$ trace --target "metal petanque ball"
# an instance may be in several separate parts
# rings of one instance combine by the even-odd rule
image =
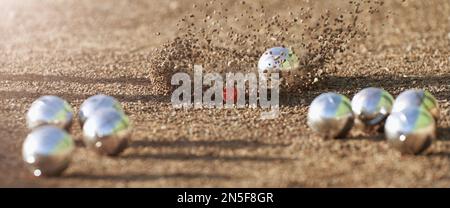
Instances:
[[[414,107],[406,108],[399,112],[393,112],[387,119],[385,125],[385,135],[388,142],[396,149],[405,154],[419,154],[428,148],[436,137],[436,122],[429,112],[422,108]]]
[[[23,159],[30,168],[36,177],[43,176],[56,176],[61,174],[69,165],[75,145],[70,135],[66,131],[54,126],[42,126],[32,131],[26,138],[23,144],[22,151]]]
[[[335,138],[344,137],[349,132],[352,127],[354,123],[354,116],[352,111],[350,102],[348,98],[340,94],[334,93],[324,93],[315,98],[311,104],[308,113],[307,121],[308,125],[312,130],[326,138]]]
[[[273,72],[278,72],[284,70],[290,70],[298,68],[299,64],[299,62],[297,56],[290,49],[282,47],[276,47],[269,49],[263,53],[258,62],[258,70],[260,73]]]
[[[434,96],[429,92],[425,90],[417,89],[411,89],[401,93],[395,100],[393,107],[392,112],[399,112],[406,108],[411,107],[417,107],[422,108],[426,110],[433,116],[436,121],[439,119],[439,108],[438,103]]]
[[[273,80],[266,77],[273,73],[280,73],[280,79],[281,77],[285,80],[290,80],[294,79],[296,73],[298,73],[299,63],[298,57],[294,54],[292,50],[287,48],[281,47],[275,47],[267,50],[260,58],[258,62],[258,73],[261,79],[266,80]]]
[[[80,107],[79,116],[80,125],[83,126],[84,122],[97,111],[104,108],[113,108],[119,111],[123,111],[122,108],[121,104],[114,98],[110,96],[100,94],[98,95],[92,96],[85,100]]]
[[[128,143],[128,138],[131,133],[131,125],[128,117],[124,113],[113,108],[106,108],[100,110],[91,116],[87,119],[83,126],[83,140],[86,145],[87,146],[97,151],[98,153],[113,156],[118,154],[123,151],[126,147]]]
[[[69,131],[72,124],[73,115],[73,111],[71,107],[68,102],[56,96],[43,96],[34,101],[28,111],[26,115],[27,125],[29,129],[33,129],[41,126],[48,125],[53,125],[60,128],[63,128]]]
[[[355,95],[351,101],[352,109],[354,113],[356,118],[360,121],[366,126],[376,126],[382,123],[387,118],[391,111],[394,100],[393,96],[383,89],[370,87],[362,90]]]

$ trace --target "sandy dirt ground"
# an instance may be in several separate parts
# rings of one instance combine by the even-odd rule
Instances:
[[[152,51],[177,35],[176,25],[179,19],[191,12],[193,1],[159,0],[143,1],[69,0],[65,1],[1,0],[0,5],[0,134],[0,186],[5,187],[450,187],[450,2],[446,0],[416,1],[388,1],[380,13],[383,18],[373,18],[369,15],[363,17],[370,35],[349,51],[339,55],[323,68],[328,73],[319,86],[301,93],[293,93],[281,99],[281,116],[274,120],[260,120],[261,109],[231,109],[173,110],[168,96],[159,92],[150,79]],[[121,101],[135,126],[130,146],[117,158],[100,156],[88,150],[79,141],[71,165],[59,178],[34,178],[24,166],[21,156],[22,143],[28,132],[25,125],[25,113],[31,102],[42,95],[53,94],[67,99],[77,110],[84,99],[99,92],[114,96]],[[388,146],[382,135],[352,136],[342,140],[324,140],[313,134],[306,124],[306,114],[309,104],[315,96],[327,91],[336,91],[351,97],[359,90],[368,86],[383,87],[396,96],[405,89],[416,87],[428,89],[436,96],[441,107],[441,118],[438,131],[439,137],[426,154],[415,156],[403,156]],[[297,6],[297,1],[254,1],[265,5],[274,13],[282,13],[285,9]],[[316,1],[308,3],[325,10],[347,1]],[[81,137],[80,126],[75,125],[73,133],[78,142]],[[200,8],[205,2],[197,1]],[[233,11],[239,11],[238,4]]]

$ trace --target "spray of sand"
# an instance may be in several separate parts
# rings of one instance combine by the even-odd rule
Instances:
[[[296,8],[291,8],[283,14],[270,15],[270,9],[256,3],[236,2],[209,1],[203,5],[192,5],[192,13],[179,20],[177,26],[179,35],[173,40],[163,45],[152,54],[150,76],[154,85],[162,92],[169,93],[172,89],[170,82],[171,77],[174,73],[181,72],[192,73],[194,64],[202,65],[207,72],[216,72],[220,73],[257,71],[256,65],[260,56],[266,49],[277,46],[282,46],[290,48],[296,53],[300,60],[300,66],[295,76],[284,80],[280,89],[285,92],[300,92],[315,86],[325,76],[324,69],[327,63],[334,60],[337,54],[345,52],[360,40],[365,38],[367,34],[365,24],[360,19],[360,15],[368,15],[378,12],[384,1],[368,1],[350,1],[346,7],[341,9],[319,11],[307,6]]]

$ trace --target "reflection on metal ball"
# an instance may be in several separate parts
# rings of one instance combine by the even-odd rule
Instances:
[[[320,135],[324,136],[326,138],[337,138],[346,136],[351,129],[354,123],[354,116],[352,111],[350,102],[348,98],[340,94],[334,93],[324,93],[314,99],[310,106],[308,113],[308,124],[311,129]]]
[[[105,108],[98,111],[87,119],[83,126],[83,140],[86,146],[95,150],[99,153],[102,154],[114,156],[122,152],[127,146],[129,137],[131,133],[131,125],[128,117],[124,113],[113,108]]]
[[[423,108],[415,107],[408,107],[399,112],[393,112],[387,119],[385,125],[385,136],[390,144],[401,152],[407,154],[419,154],[428,148],[436,137],[436,123],[432,115]]]
[[[433,116],[436,121],[439,119],[439,106],[437,101],[433,95],[429,92],[425,90],[417,89],[411,89],[401,93],[395,100],[393,107],[392,112],[399,112],[406,108],[413,107],[417,107],[422,108],[426,110]]]
[[[119,111],[123,111],[122,108],[121,104],[114,98],[110,96],[109,96],[101,94],[93,96],[92,96],[85,100],[80,107],[79,113],[79,117],[80,125],[83,126],[84,122],[91,116],[97,112],[99,110],[105,108],[113,108]]]
[[[382,123],[387,117],[391,111],[392,107],[394,101],[393,96],[383,89],[370,87],[371,88],[366,88],[357,93],[353,98],[351,103],[354,114],[357,119],[367,126],[376,126]]]
[[[33,173],[36,177],[43,176],[56,176],[61,174],[69,165],[75,145],[70,135],[65,131],[54,126],[43,126],[33,130],[26,138],[23,144],[22,151],[23,158],[25,162],[31,169]]]
[[[71,107],[68,102],[56,96],[43,96],[33,102],[26,115],[27,125],[29,129],[33,129],[41,126],[48,125],[52,125],[61,128],[63,128],[69,131],[72,123],[73,117],[73,111]]]
[[[295,69],[299,66],[299,62],[297,56],[290,49],[282,47],[273,47],[275,48],[271,48],[264,52],[264,53],[260,58],[258,62],[258,70],[260,73],[271,72],[278,72],[282,70],[290,70]]]

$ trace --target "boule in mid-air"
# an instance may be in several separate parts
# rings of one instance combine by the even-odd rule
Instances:
[[[287,48],[281,47],[273,47],[275,48],[271,48],[264,52],[264,53],[260,58],[258,62],[258,69],[259,73],[267,73],[293,70],[294,69],[298,68],[299,64],[298,58],[297,57],[293,52],[292,50]]]
[[[269,49],[263,53],[258,62],[258,72],[260,79],[265,80],[273,80],[269,75],[272,73],[279,73],[279,77],[285,81],[283,82],[293,82],[297,73],[299,68],[299,59],[292,50],[284,47],[275,47]]]

